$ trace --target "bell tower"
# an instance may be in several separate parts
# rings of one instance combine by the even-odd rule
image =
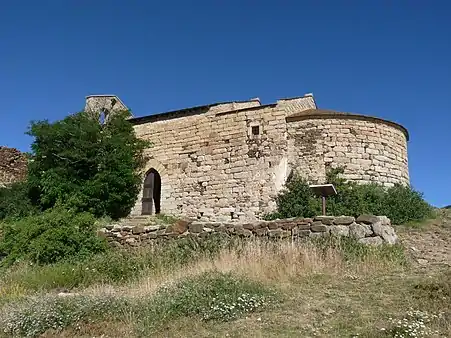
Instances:
[[[129,110],[125,104],[120,100],[118,96],[114,95],[90,95],[86,97],[86,101],[84,111],[90,114],[97,119],[103,123],[107,121],[109,117],[116,112],[121,111],[127,111]]]

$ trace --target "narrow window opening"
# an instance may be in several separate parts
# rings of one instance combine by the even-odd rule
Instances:
[[[253,136],[254,135],[259,135],[260,133],[260,127],[258,126],[252,126],[251,131]]]

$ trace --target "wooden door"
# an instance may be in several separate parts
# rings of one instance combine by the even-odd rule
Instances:
[[[153,213],[154,198],[155,180],[155,173],[151,171],[147,175],[144,182],[143,192],[142,205],[142,215],[152,215]]]

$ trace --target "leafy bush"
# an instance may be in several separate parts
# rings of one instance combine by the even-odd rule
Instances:
[[[327,182],[335,185],[338,194],[327,198],[327,213],[333,215],[342,215],[357,216],[364,214],[385,215],[389,217],[394,224],[401,224],[412,221],[420,221],[432,216],[433,209],[423,198],[422,194],[410,187],[398,184],[388,188],[376,183],[368,184],[359,184],[345,180],[341,176],[343,169],[330,169],[327,174]],[[295,174],[288,182],[285,189],[277,196],[277,212],[265,218],[309,217],[320,214],[319,198],[314,196],[307,182]]]
[[[287,180],[286,186],[278,196],[277,195],[276,201],[278,208],[276,213],[267,215],[264,218],[268,220],[279,218],[285,218],[297,216],[302,217],[312,217],[319,214],[321,211],[320,203],[311,190],[306,180],[297,175],[292,175]]]
[[[47,264],[56,262],[67,259],[80,259],[105,250],[107,247],[104,241],[97,236],[94,229],[95,218],[90,213],[76,213],[65,210],[53,209],[35,216],[30,216],[3,226],[3,235],[0,241],[0,256],[4,256],[4,259],[0,261],[0,265],[9,265],[19,260],[29,261],[40,264]]]
[[[0,220],[7,219],[15,219],[27,216],[34,214],[37,210],[32,204],[30,199],[28,195],[28,187],[25,181],[19,183],[15,183],[8,187],[0,188]]]
[[[28,179],[33,203],[44,209],[52,208],[57,205],[63,205],[78,211],[88,211],[97,217],[110,216],[115,219],[126,216],[134,205],[141,183],[139,172],[143,164],[143,150],[147,143],[137,138],[131,124],[124,118],[130,113],[126,112],[113,114],[104,125],[84,112],[68,116],[63,120],[52,123],[46,121],[32,122],[28,134],[35,138],[32,147],[32,159],[28,167]]]

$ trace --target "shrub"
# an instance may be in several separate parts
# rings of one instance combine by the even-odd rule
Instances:
[[[5,256],[0,265],[8,265],[20,260],[25,260],[40,264],[47,264],[56,262],[67,259],[80,259],[105,250],[107,246],[104,241],[97,236],[94,229],[95,218],[90,213],[76,213],[65,210],[53,209],[35,216],[30,216],[9,224],[6,224],[3,228],[3,235],[0,242],[0,256]]]
[[[338,168],[327,171],[327,182],[335,185],[338,194],[327,198],[327,213],[333,215],[342,215],[357,216],[364,214],[385,215],[389,217],[394,224],[402,224],[407,222],[423,220],[432,216],[434,210],[423,198],[422,194],[410,187],[398,184],[392,187],[388,188],[376,183],[368,184],[358,184],[354,182],[347,181],[340,176],[343,172],[343,168]],[[296,217],[311,217],[320,213],[319,198],[314,196],[307,182],[295,174],[287,184],[285,189],[277,196],[277,212],[266,216],[265,219]]]
[[[104,125],[84,112],[68,116],[63,120],[52,123],[46,121],[32,122],[28,134],[35,138],[32,147],[32,159],[28,167],[28,179],[33,203],[44,209],[48,209],[60,204],[78,211],[87,211],[98,217],[109,216],[115,219],[126,216],[134,205],[141,183],[141,178],[139,172],[143,164],[143,150],[147,143],[137,138],[131,125],[125,118],[129,112],[117,113],[113,114]]]
[[[292,175],[287,180],[286,186],[276,198],[277,208],[277,212],[273,214],[267,215],[264,217],[268,220],[278,218],[285,218],[297,216],[302,217],[311,217],[319,214],[321,210],[320,205],[318,201],[313,194],[306,180],[297,175]]]
[[[20,183],[15,183],[8,187],[0,188],[0,220],[7,219],[15,219],[27,216],[34,214],[37,210],[32,204],[30,199],[28,195],[28,185],[24,182],[18,182]]]
[[[420,221],[433,216],[433,209],[423,198],[422,194],[408,186],[396,185],[388,189],[384,201],[384,209],[387,216],[396,224],[401,224],[413,221]]]

